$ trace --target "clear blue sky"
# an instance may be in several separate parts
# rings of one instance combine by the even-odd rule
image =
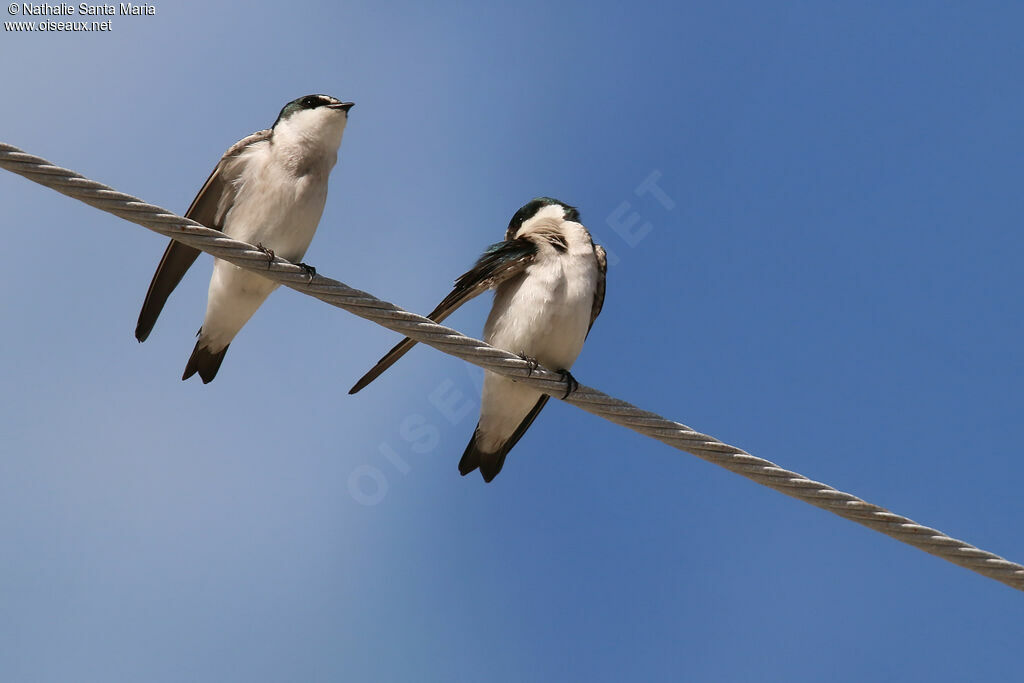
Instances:
[[[527,199],[545,193],[577,205],[596,238],[615,255],[604,310],[574,371],[585,382],[1011,559],[1024,560],[1024,467],[1019,440],[1024,372],[1021,271],[1024,155],[1024,9],[1017,3],[533,3],[467,8],[466,3],[158,3],[155,17],[113,17],[111,33],[0,34],[4,79],[0,139],[170,209],[183,212],[226,146],[270,123],[286,100],[319,91],[356,101],[320,229],[306,258],[323,273],[417,311],[428,312]],[[1019,675],[1024,595],[553,400],[489,486],[456,470],[477,414],[445,418],[430,397],[441,388],[474,403],[480,376],[456,360],[420,347],[356,398],[345,391],[398,336],[286,289],[275,293],[235,341],[215,382],[179,381],[203,313],[211,260],[205,256],[175,293],[146,345],[133,340],[134,321],[165,239],[2,171],[3,241],[0,306],[4,330],[0,368],[0,681],[697,681],[1009,680]],[[479,336],[490,297],[481,297],[448,321]],[[387,484],[378,496],[353,497],[349,480],[371,467]],[[635,212],[650,228],[639,242],[613,227]],[[655,172],[671,207],[636,187]]]

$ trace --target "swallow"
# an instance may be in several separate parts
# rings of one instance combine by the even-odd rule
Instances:
[[[326,202],[329,175],[337,161],[337,154],[353,103],[322,94],[302,96],[285,105],[271,128],[247,136],[227,149],[184,216],[235,239],[254,244],[268,255],[268,267],[275,254],[295,263],[303,258],[316,231]],[[204,384],[213,380],[234,337],[278,285],[263,277],[217,258],[209,287],[206,313],[196,343],[182,377],[183,381],[198,373]],[[166,249],[150,285],[138,319],[135,335],[139,342],[146,341],[166,301],[201,252],[172,239]],[[314,268],[301,264],[312,275]]]
[[[495,289],[493,305],[484,328],[484,340],[493,346],[518,354],[535,366],[539,363],[563,373],[570,393],[576,383],[569,372],[602,308],[605,296],[607,261],[605,250],[593,241],[576,208],[550,197],[539,197],[520,208],[511,219],[504,240],[489,247],[470,270],[458,278],[451,293],[427,316],[439,323],[466,302],[488,289]],[[458,465],[463,476],[477,469],[488,483],[501,471],[506,457],[545,406],[550,396],[496,373],[485,371],[479,421]],[[416,342],[405,337],[350,389],[350,395],[360,391],[411,349]]]

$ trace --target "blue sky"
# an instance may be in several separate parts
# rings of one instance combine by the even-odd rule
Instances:
[[[416,311],[428,312],[527,199],[546,193],[578,206],[595,237],[613,253],[607,301],[574,371],[582,381],[1009,558],[1024,560],[1024,465],[1017,447],[1024,373],[1021,272],[1024,152],[1022,9],[1014,3],[520,3],[468,9],[464,3],[312,3],[304,5],[159,2],[155,17],[113,17],[111,32],[0,35],[5,82],[1,140],[181,213],[228,144],[271,123],[286,100],[315,91],[355,101],[321,226],[306,259],[321,272]],[[291,291],[277,291],[236,339],[215,382],[178,381],[203,314],[211,260],[205,256],[176,291],[146,345],[133,340],[134,321],[165,239],[4,172],[0,184],[5,220],[0,305],[5,327],[0,379],[0,679],[7,681],[801,680],[1006,680],[1017,674],[1024,601],[1020,593],[552,400],[490,486],[455,468],[475,423],[480,374],[454,358],[420,347],[358,397],[345,391],[398,336]],[[448,322],[479,336],[490,297],[480,297]],[[352,478],[369,470],[387,487],[352,494]],[[459,416],[438,410],[439,397],[470,406]],[[652,173],[665,196],[635,191]]]

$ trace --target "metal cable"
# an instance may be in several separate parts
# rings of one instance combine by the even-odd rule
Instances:
[[[0,166],[92,206],[148,228],[362,317],[430,346],[501,375],[505,375],[559,399],[565,392],[565,380],[558,374],[542,367],[534,368],[518,356],[496,348],[317,273],[311,280],[304,269],[278,257],[268,264],[268,256],[254,246],[228,238],[224,234],[120,192],[0,142]],[[817,482],[654,413],[646,411],[582,384],[565,401],[586,411],[708,461],[782,493],[831,512],[1019,590],[1024,590],[1024,567],[822,483]]]

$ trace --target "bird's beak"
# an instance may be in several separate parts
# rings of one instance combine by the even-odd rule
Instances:
[[[354,105],[354,102],[339,102],[341,103],[327,105],[329,108],[343,111],[347,113]]]

